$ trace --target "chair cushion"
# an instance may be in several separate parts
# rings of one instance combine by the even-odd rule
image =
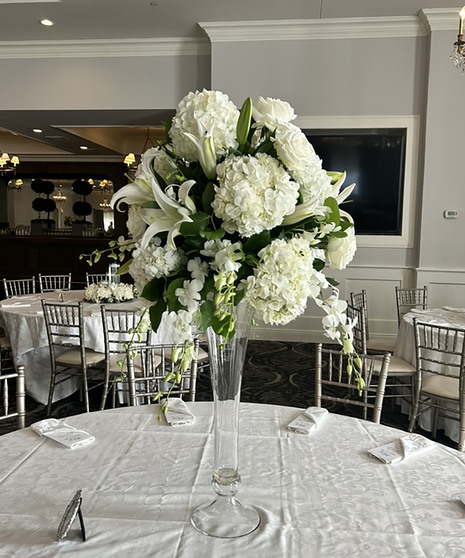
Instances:
[[[416,373],[416,368],[415,366],[400,358],[393,355],[391,355],[388,371],[388,376],[409,376]],[[379,373],[381,369],[382,361],[375,361],[373,369],[375,373]]]
[[[81,352],[77,349],[71,349],[58,356],[56,359],[57,364],[77,367],[81,367]],[[101,362],[105,360],[105,354],[96,352],[90,349],[86,349],[86,361],[87,365],[94,365]]]
[[[109,370],[111,374],[116,375],[120,375],[122,372],[127,375],[127,364],[128,363],[124,362],[122,370],[118,363],[118,362],[123,361],[126,357],[125,352],[120,354],[111,354],[109,360]],[[142,369],[138,359],[136,359],[134,363],[134,370],[136,376],[141,374]],[[155,365],[161,364],[161,358],[159,358]]]
[[[198,356],[197,360],[200,361],[205,360],[209,358],[209,354],[201,347],[199,347],[198,352]],[[165,358],[167,359],[171,359],[172,349],[167,347],[164,351]],[[157,349],[157,354],[163,355],[162,354],[162,349],[158,350]]]
[[[459,379],[440,375],[433,375],[424,378],[422,384],[422,388],[421,390],[422,394],[429,394],[433,396],[457,400],[459,399]]]

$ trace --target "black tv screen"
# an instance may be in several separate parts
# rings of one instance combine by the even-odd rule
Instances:
[[[402,210],[406,141],[406,128],[393,129],[374,129],[316,130],[304,130],[305,134],[322,160],[324,169],[328,171],[347,171],[344,187],[356,182],[356,186],[350,198],[353,201],[342,206],[354,218],[356,235],[400,235],[402,231]]]

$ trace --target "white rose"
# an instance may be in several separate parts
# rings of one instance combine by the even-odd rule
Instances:
[[[351,227],[346,230],[347,236],[342,238],[331,238],[328,243],[327,251],[329,264],[332,269],[345,269],[350,262],[351,262],[356,251],[356,241],[354,227]]]
[[[276,99],[259,97],[257,104],[253,108],[253,117],[256,123],[261,126],[265,126],[273,132],[279,124],[285,124],[296,118],[293,108],[287,102]]]
[[[321,161],[315,152],[314,148],[300,128],[292,124],[288,123],[283,125],[278,126],[276,130],[276,135],[274,143],[278,156],[284,165],[292,172],[298,170],[303,171],[309,166],[313,166],[317,170],[321,168]]]

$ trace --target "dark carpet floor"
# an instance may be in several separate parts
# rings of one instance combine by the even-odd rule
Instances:
[[[242,382],[241,401],[291,406],[301,408],[305,408],[314,404],[314,344],[299,342],[267,341],[249,340]],[[407,431],[407,416],[401,413],[399,407],[392,404],[392,399],[385,399],[381,423]],[[59,418],[82,413],[85,409],[79,400],[78,393],[52,405],[52,417]],[[46,417],[46,407],[27,397],[27,426]],[[197,401],[205,401],[212,400],[211,384],[208,374],[201,374],[197,381]],[[101,392],[97,389],[90,392],[91,410],[98,410]],[[0,434],[15,430],[15,420],[0,422]],[[451,447],[457,446],[440,431],[436,440]],[[348,410],[339,406],[330,409],[346,415]],[[431,435],[418,428],[417,432],[431,438]]]

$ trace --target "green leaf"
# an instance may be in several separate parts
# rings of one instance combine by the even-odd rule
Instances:
[[[243,244],[243,249],[246,254],[250,252],[255,254],[270,243],[270,231],[263,231],[262,233],[256,234],[252,236]]]
[[[339,285],[339,282],[337,281],[333,278],[328,278],[328,277],[326,278],[328,282],[331,286],[335,287]]]
[[[168,286],[166,290],[165,298],[168,303],[170,310],[173,310],[179,302],[175,294],[176,289],[183,287],[183,282],[184,284],[185,278],[183,277],[179,277],[172,280]]]
[[[216,230],[205,229],[207,230],[201,232],[201,235],[204,239],[209,240],[218,240],[222,238],[223,238],[224,234],[225,234],[224,229],[221,228]]]
[[[331,211],[329,218],[329,220],[337,225],[341,224],[340,223],[340,216],[339,207],[336,199],[332,197],[329,197],[325,199],[324,205],[328,207]]]
[[[161,322],[163,314],[166,309],[166,302],[162,299],[153,305],[149,307],[149,315],[152,329],[156,332]]]
[[[209,217],[206,213],[198,212],[190,216],[193,222],[184,222],[180,227],[180,233],[184,236],[196,236],[207,228],[209,221]]]
[[[244,102],[242,106],[237,124],[236,130],[236,134],[239,145],[241,148],[246,143],[248,136],[251,124],[252,112],[252,100],[249,96]]]
[[[214,278],[210,276],[208,276],[205,281],[204,285],[200,293],[202,300],[206,300],[208,294],[212,292],[214,292],[215,288],[214,287]]]
[[[200,323],[198,326],[201,331],[205,331],[210,325],[213,319],[214,307],[213,301],[207,300],[209,301],[204,301],[200,309],[200,313],[201,317]]]
[[[208,213],[211,213],[212,209],[212,203],[215,197],[215,193],[214,186],[212,182],[208,182],[205,187],[203,191],[201,199],[202,199],[202,203],[204,211]]]
[[[163,299],[163,295],[165,283],[165,278],[155,278],[145,285],[141,294],[142,297],[150,301],[158,301]]]
[[[325,261],[321,260],[322,259],[315,258],[313,261],[313,266],[316,271],[322,271],[325,266]]]

